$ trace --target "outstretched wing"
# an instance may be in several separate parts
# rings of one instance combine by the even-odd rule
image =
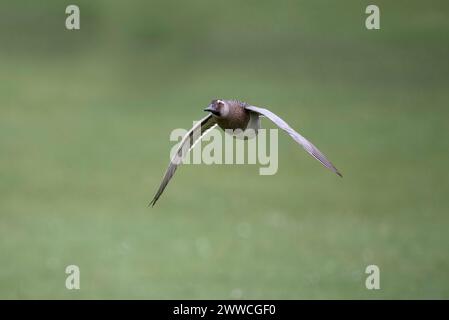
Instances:
[[[209,130],[216,126],[216,122],[210,113],[209,115],[197,122],[183,138],[176,152],[173,156],[166,171],[162,181],[153,199],[149,205],[153,206],[159,198],[163,192],[170,180],[173,176],[177,168],[181,163],[187,153],[194,147],[195,143],[199,141],[205,134]]]
[[[299,144],[312,156],[320,162],[324,166],[328,168],[334,172],[341,177],[342,177],[341,173],[338,170],[325,156],[323,153],[310,142],[289,126],[286,122],[276,115],[270,111],[266,109],[253,106],[247,106],[244,108],[250,111],[256,112],[267,117],[279,127],[285,131]]]

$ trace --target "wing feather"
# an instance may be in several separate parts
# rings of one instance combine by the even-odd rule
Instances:
[[[166,187],[173,176],[177,168],[182,162],[182,161],[186,155],[203,136],[210,130],[216,126],[216,122],[210,113],[209,115],[197,122],[186,134],[183,138],[176,152],[173,156],[165,173],[161,183],[154,197],[149,205],[154,206]]]
[[[309,141],[293,129],[282,119],[275,114],[270,111],[266,109],[253,106],[246,106],[245,108],[250,111],[256,112],[260,114],[265,116],[273,122],[279,127],[283,130],[287,132],[296,142],[304,148],[306,152],[307,152],[317,160],[324,166],[328,168],[334,172],[341,177],[342,175],[338,170],[325,156],[322,152]]]

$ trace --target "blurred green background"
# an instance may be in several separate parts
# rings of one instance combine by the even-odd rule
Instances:
[[[365,25],[367,1],[105,1],[21,1],[0,1],[0,298],[212,299],[449,298],[449,176],[447,170],[449,159],[449,3],[445,1],[374,1],[381,9],[381,31],[367,31]],[[343,180],[320,166],[283,133],[279,135],[279,172],[273,176],[259,176],[258,165],[188,165],[181,167],[154,209],[147,207],[166,168],[172,146],[168,136],[173,128],[186,128],[205,114],[202,110],[212,98],[234,98],[270,108],[316,144],[344,174]],[[81,9],[81,31],[65,30],[65,7],[76,3]],[[65,267],[73,263],[81,268],[81,291],[65,289]],[[380,266],[381,290],[365,289],[365,267],[371,264]],[[265,128],[275,128],[265,120]]]

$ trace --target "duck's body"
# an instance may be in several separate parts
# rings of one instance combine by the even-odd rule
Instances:
[[[247,103],[237,100],[213,100],[211,104],[204,110],[211,113],[212,117],[211,121],[215,121],[216,124],[227,133],[232,135],[239,139],[245,139],[245,140],[253,138],[257,135],[260,128],[260,114],[247,109],[245,108],[250,107]]]
[[[224,104],[222,108],[222,116],[220,116],[213,114],[212,115],[215,119],[218,126],[224,130],[229,129],[235,130],[238,129],[245,130],[247,127],[250,120],[250,112],[245,109],[245,103],[235,100],[228,100],[223,102]],[[220,103],[216,101],[215,104]]]

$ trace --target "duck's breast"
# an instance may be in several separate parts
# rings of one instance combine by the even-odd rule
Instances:
[[[230,106],[228,114],[226,117],[217,119],[217,123],[223,130],[230,129],[234,130],[237,129],[245,130],[250,120],[250,114],[247,110],[240,106]]]

